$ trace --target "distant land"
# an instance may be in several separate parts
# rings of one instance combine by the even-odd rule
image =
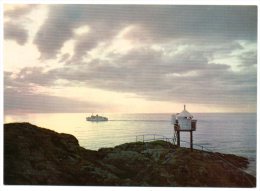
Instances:
[[[29,123],[10,123],[4,125],[4,185],[84,185],[88,186],[92,185],[99,186],[161,186],[184,187],[256,187],[256,178],[244,171],[249,163],[247,158],[229,154],[225,154],[195,150],[192,152],[187,148],[177,148],[176,146],[164,141],[156,141],[144,143],[140,142],[127,143],[110,148],[102,148],[97,151],[89,150],[80,146],[77,139],[73,136],[68,134],[60,133],[47,129],[38,127]]]

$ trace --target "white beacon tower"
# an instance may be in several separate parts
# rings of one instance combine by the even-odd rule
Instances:
[[[174,117],[173,115],[173,122],[174,126],[175,134],[177,134],[177,145],[180,146],[180,132],[182,131],[186,131],[190,132],[190,147],[192,151],[193,149],[193,137],[192,132],[195,131],[196,131],[196,124],[197,120],[193,119],[193,116],[186,110],[186,106],[184,104],[184,109],[181,113],[177,113]]]

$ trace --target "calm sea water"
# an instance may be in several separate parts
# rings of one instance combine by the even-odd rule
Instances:
[[[156,134],[165,136],[170,138],[173,137],[173,127],[171,123],[171,114],[102,114],[110,119],[106,122],[87,122],[86,117],[92,114],[62,114],[35,114],[13,115],[6,115],[4,119],[5,123],[12,122],[29,122],[41,127],[49,128],[58,132],[73,134],[78,139],[81,146],[86,148],[96,150],[102,147],[111,147],[123,143],[136,141],[136,136],[146,134]],[[193,134],[193,138],[194,144],[199,144],[213,151],[234,154],[247,157],[250,160],[249,173],[256,175],[256,113],[236,114],[215,114],[196,114],[195,112],[194,117],[198,120],[197,125],[197,129]],[[182,132],[181,137],[182,141],[189,141],[189,133]],[[184,142],[181,142],[182,146],[190,146]]]

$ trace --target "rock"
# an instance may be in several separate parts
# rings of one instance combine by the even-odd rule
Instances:
[[[103,160],[104,163],[106,164],[110,164],[121,170],[121,172],[119,175],[124,178],[131,178],[137,174],[142,168],[145,168],[146,164],[149,164],[150,160],[149,162],[150,159],[146,157],[146,156],[134,151],[130,151],[128,150],[126,151],[120,151],[108,153],[104,159]]]
[[[80,147],[78,141],[74,136],[62,133],[60,134],[50,130],[38,127],[29,123],[13,123],[4,125],[4,184],[9,185],[77,185],[122,186],[179,186],[183,187],[187,186],[232,187],[256,187],[256,178],[248,174],[241,170],[246,168],[248,164],[248,159],[234,155],[217,153],[195,150],[192,152],[186,148],[179,148],[164,141],[156,141],[145,143],[140,142],[132,143],[127,143],[111,148],[103,148],[96,151],[88,150]]]

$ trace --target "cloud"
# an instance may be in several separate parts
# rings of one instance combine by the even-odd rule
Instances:
[[[181,102],[205,104],[218,104],[226,106],[231,104],[238,105],[249,104],[254,106],[256,99],[256,72],[252,69],[247,72],[233,72],[228,65],[209,63],[206,57],[204,57],[200,50],[188,50],[179,55],[176,55],[170,60],[163,61],[163,56],[153,51],[144,53],[144,51],[136,52],[120,59],[115,66],[104,63],[92,68],[93,64],[87,67],[85,74],[77,75],[80,80],[96,86],[100,88],[120,91],[133,92],[147,99],[159,101]]]
[[[22,104],[19,106],[16,95],[18,90],[22,92],[21,97],[27,103],[35,97],[31,107],[32,112],[41,111],[39,102],[51,106],[58,105],[54,108],[46,107],[43,111],[64,111],[70,107],[77,111],[84,107],[95,108],[101,108],[98,104],[91,105],[90,103],[34,92],[32,87],[55,87],[58,81],[65,80],[69,86],[79,85],[83,87],[94,88],[116,92],[131,93],[144,99],[177,103],[191,103],[205,105],[212,105],[224,108],[232,107],[238,110],[248,107],[250,111],[254,111],[256,106],[256,67],[257,55],[256,51],[257,11],[256,6],[192,6],[148,5],[50,5],[48,17],[38,31],[33,42],[41,53],[42,63],[47,59],[60,64],[47,69],[42,66],[28,67],[22,69],[18,72],[5,73],[5,86],[6,90],[5,97],[8,101],[5,106],[10,109],[15,109],[12,105],[16,104],[22,109],[31,109]],[[84,32],[75,32],[76,29],[84,28]],[[62,106],[66,102],[70,103],[66,106]]]
[[[6,3],[5,7],[4,16],[7,17],[14,19],[17,18],[22,17],[26,15],[40,5],[30,4],[16,4],[10,5],[12,4],[7,5]]]
[[[37,33],[35,37],[34,42],[35,43],[42,54],[42,59],[45,59],[54,58],[66,40],[73,36],[73,29],[78,25],[80,17],[81,14],[85,14],[82,11],[81,5],[51,5],[50,8],[48,18],[41,27]]]
[[[240,58],[242,63],[241,66],[246,66],[257,65],[257,55],[256,51],[249,51],[251,52],[247,52],[241,55],[240,55],[239,59]]]
[[[178,44],[170,44],[177,47],[173,51],[167,50],[168,45],[166,44],[159,49],[155,49],[149,46],[135,48],[125,54],[111,56],[109,52],[108,53],[111,60],[103,60],[95,59],[90,62],[70,65],[66,65],[61,68],[57,68],[44,72],[44,68],[37,67],[29,68],[25,68],[16,75],[16,79],[24,84],[31,83],[42,86],[48,86],[55,85],[55,81],[61,79],[68,81],[71,85],[80,83],[89,87],[104,89],[111,91],[133,93],[148,100],[189,103],[208,105],[217,105],[217,106],[238,108],[248,106],[254,109],[256,101],[256,74],[255,65],[242,66],[241,71],[233,71],[229,65],[225,64],[208,62],[214,54],[228,55],[235,51],[239,50],[243,53],[236,55],[239,57],[248,57],[248,51],[242,51],[245,47],[240,46],[234,42],[229,44],[228,47],[226,43],[222,43],[217,44],[213,47],[198,43],[191,44],[185,48],[177,48],[184,46],[179,41]],[[245,71],[243,67],[247,67]]]
[[[35,9],[38,5],[27,5],[23,4],[25,5],[5,5],[4,18],[5,16],[4,29],[4,35],[5,39],[9,39],[14,40],[20,45],[24,45],[27,41],[29,36],[28,33],[28,31],[22,23],[24,23],[22,21],[29,13]],[[29,20],[25,21],[28,22],[28,21]]]
[[[23,91],[19,91],[10,88],[6,88],[4,92],[4,107],[5,113],[19,112],[32,113],[42,113],[55,112],[59,113],[68,112],[96,112],[100,111],[103,107],[97,103],[92,103],[84,101],[80,101],[67,98],[58,96],[54,96],[41,94],[37,94],[30,92]]]
[[[50,5],[49,16],[38,32],[34,41],[41,52],[43,58],[54,58],[62,46],[64,42],[74,37],[73,29],[87,24],[93,32],[87,35],[81,44],[79,42],[76,48],[79,51],[88,50],[99,43],[115,34],[118,30],[130,25],[139,25],[149,31],[150,38],[158,42],[164,42],[170,39],[176,39],[180,38],[185,39],[195,38],[201,41],[221,41],[238,39],[255,40],[257,27],[257,6],[201,6],[147,5],[58,5]],[[142,32],[134,35],[142,36]]]
[[[25,68],[20,73],[15,76],[12,72],[5,72],[4,75],[5,84],[4,87],[4,107],[5,113],[21,112],[30,113],[42,113],[55,112],[59,113],[66,112],[97,112],[103,109],[103,106],[99,103],[84,101],[77,100],[70,98],[58,96],[46,94],[47,93],[37,91],[37,89],[47,85],[45,80],[48,78],[38,78],[37,75],[42,76],[41,68]],[[40,81],[41,87],[39,84]]]
[[[4,38],[7,39],[15,40],[18,44],[23,45],[25,44],[28,38],[28,32],[22,27],[16,24],[9,23],[5,23],[4,30]]]

